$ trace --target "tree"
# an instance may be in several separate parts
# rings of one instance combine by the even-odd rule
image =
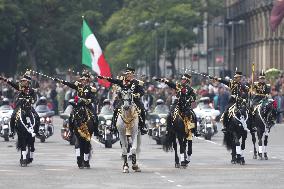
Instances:
[[[155,68],[155,53],[157,53],[157,59],[163,53],[165,44],[163,39],[167,34],[167,50],[166,48],[167,59],[172,63],[172,74],[175,75],[175,70],[174,61],[177,53],[182,47],[191,48],[194,40],[193,26],[198,24],[201,21],[198,10],[198,4],[196,1],[188,0],[127,0],[124,4],[122,9],[114,13],[109,19],[103,29],[103,33],[106,33],[112,42],[107,45],[106,52],[106,56],[111,64],[113,69],[116,70],[127,64],[134,66],[144,66],[144,64],[138,65],[137,60],[145,60],[150,62],[151,68],[151,75],[161,72]],[[144,61],[138,61],[143,63]]]
[[[35,69],[43,70],[54,74],[55,68],[66,68],[70,67],[75,68],[81,66],[81,37],[80,32],[82,20],[81,16],[84,15],[89,23],[95,30],[99,39],[105,37],[99,33],[101,27],[112,13],[118,10],[122,4],[121,0],[114,1],[112,0],[62,0],[59,1],[55,0],[0,0],[0,22],[1,20],[0,32],[1,36],[0,55],[1,60],[5,60],[5,65],[9,64],[13,68],[17,67],[17,71],[29,67]],[[101,45],[108,43],[104,40],[100,40],[106,42]],[[16,71],[11,69],[11,72]]]

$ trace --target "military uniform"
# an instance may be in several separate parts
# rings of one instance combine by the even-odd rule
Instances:
[[[270,84],[266,84],[265,81],[261,81],[257,82],[254,82],[253,87],[254,98],[253,99],[253,105],[257,105],[260,101],[267,98],[267,97],[270,93],[270,88],[271,90]],[[259,77],[259,79],[265,79],[265,74],[262,72]]]
[[[96,88],[92,87],[89,85],[83,86],[79,81],[71,82],[55,79],[55,81],[59,81],[63,84],[75,90],[76,90],[77,95],[83,100],[87,108],[87,111],[89,111],[94,123],[95,127],[94,136],[98,135],[98,119],[94,108],[93,103],[95,103],[95,98]],[[72,112],[69,119],[69,123],[72,124],[74,120],[73,119],[73,112]],[[80,78],[83,79],[88,79],[90,76],[87,74],[82,74],[84,75]]]
[[[26,99],[32,104],[34,104],[37,100],[37,96],[35,91],[29,84],[26,86],[22,85],[21,82],[21,81],[25,81],[23,80],[30,82],[31,80],[29,73],[25,73],[25,74],[21,80],[20,82],[16,82],[10,81],[6,79],[3,79],[5,82],[16,90],[20,92],[19,93],[16,98],[16,107],[11,116],[10,127],[11,125],[11,130],[12,134],[15,133],[15,128],[16,114],[19,109],[21,105],[22,100],[20,99]],[[34,130],[36,134],[38,132],[38,128],[40,123],[40,119],[37,113],[33,107],[34,106],[31,106],[31,110],[35,117],[36,124]]]
[[[124,78],[120,79],[115,79],[107,77],[98,76],[98,78],[105,79],[110,82],[119,86],[121,90],[122,91],[126,91],[131,90],[133,95],[133,100],[137,108],[139,115],[139,126],[142,135],[147,133],[146,124],[145,126],[146,111],[142,102],[141,103],[141,98],[144,94],[144,82],[139,80],[133,79],[129,81]],[[117,103],[114,111],[113,120],[113,125],[115,129],[118,116],[118,112],[122,104],[123,103]],[[126,68],[126,70],[124,74],[128,74],[129,73],[134,74],[135,70],[131,68]]]
[[[193,88],[191,87],[189,82],[183,84],[179,83],[174,83],[167,80],[164,80],[165,84],[166,84],[171,88],[175,90],[176,90],[177,94],[176,96],[177,98],[171,108],[170,114],[168,117],[168,121],[170,124],[173,119],[174,112],[178,106],[179,111],[193,123],[195,124],[195,126],[191,131],[197,136],[199,135],[196,130],[197,122],[196,116],[194,112],[191,107],[191,103],[196,101],[196,93],[195,93]],[[183,79],[190,80],[191,76],[187,74],[184,74],[182,78]]]
[[[245,99],[248,97],[249,87],[249,86],[243,84],[239,81],[235,80],[230,80],[228,81],[221,78],[217,78],[218,81],[226,85],[230,88],[231,92],[231,96],[228,104],[223,114],[223,124],[224,128],[223,131],[227,130],[226,129],[228,117],[228,112],[230,107],[235,103],[237,99]],[[234,78],[242,77],[242,72],[236,72]]]

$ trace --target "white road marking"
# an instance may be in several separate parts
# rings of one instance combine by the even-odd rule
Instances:
[[[171,180],[167,180],[167,181],[172,183],[176,181]]]
[[[92,138],[91,140],[96,143],[100,145],[101,146],[105,146],[103,144],[96,140]]]
[[[209,140],[206,140],[200,137],[196,137],[197,139],[210,143],[217,145],[218,145],[222,146],[223,145]]]
[[[182,187],[182,185],[175,185],[178,187]]]
[[[166,178],[166,176],[161,176],[161,178]]]
[[[68,169],[44,169],[42,170],[51,171],[66,171]]]

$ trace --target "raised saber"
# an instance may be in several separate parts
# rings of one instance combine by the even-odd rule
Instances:
[[[36,74],[53,80],[56,79],[52,77],[39,72],[32,70],[26,70]]]

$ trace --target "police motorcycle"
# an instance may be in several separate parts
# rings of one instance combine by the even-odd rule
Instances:
[[[112,128],[112,124],[113,110],[109,99],[105,99],[103,102],[103,105],[99,115],[98,116],[99,124],[98,128],[100,137],[98,138],[101,143],[105,145],[105,148],[112,148],[112,145],[119,140],[119,137],[117,132],[115,133]]]
[[[55,113],[49,109],[47,105],[47,98],[42,96],[36,104],[36,105],[35,109],[38,114],[40,118],[40,123],[38,135],[35,137],[39,138],[42,143],[45,142],[46,139],[50,137],[54,134],[54,127],[52,121],[52,117],[53,117]]]
[[[69,126],[69,118],[71,113],[73,109],[73,106],[70,104],[75,101],[72,98],[70,101],[69,99],[69,104],[66,108],[63,113],[60,114],[60,118],[63,119],[63,124],[61,130],[61,136],[62,138],[70,143],[70,145],[75,145],[75,135],[70,131]]]
[[[215,110],[214,108],[210,106],[210,98],[208,97],[203,97],[199,99],[197,107],[193,109],[197,117],[197,129],[202,136],[207,140],[211,140],[212,136],[218,132],[217,129],[216,116],[217,118],[220,114],[220,112],[219,110]]]
[[[10,120],[13,112],[13,108],[9,105],[9,100],[8,98],[4,98],[2,101],[0,108],[0,137],[4,138],[4,141],[9,141],[9,136],[11,132],[10,124]]]
[[[155,140],[157,144],[162,144],[165,139],[167,128],[167,119],[166,119],[169,112],[169,108],[164,102],[162,99],[158,99],[156,102],[156,106],[153,111],[154,112],[149,113],[148,117],[149,121],[149,128],[148,135],[151,136],[153,140]]]

